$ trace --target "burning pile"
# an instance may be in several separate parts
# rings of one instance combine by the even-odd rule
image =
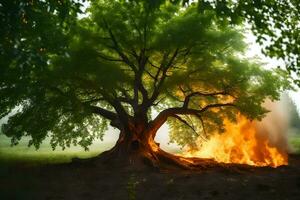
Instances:
[[[287,153],[283,150],[276,146],[273,146],[270,141],[267,130],[260,131],[258,122],[250,122],[247,118],[240,115],[237,123],[233,123],[228,120],[225,120],[225,127],[226,131],[221,134],[213,134],[206,142],[202,139],[197,142],[197,148],[187,148],[183,154],[183,155],[187,157],[191,157],[212,158],[218,162],[231,163],[235,163],[252,165],[257,166],[270,166],[275,167],[288,164]]]

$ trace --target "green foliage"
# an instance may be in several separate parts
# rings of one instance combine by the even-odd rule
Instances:
[[[198,0],[198,7],[200,12],[215,11],[222,23],[240,24],[245,21],[251,24],[253,33],[257,36],[257,42],[264,46],[263,53],[268,56],[277,58],[285,61],[287,70],[291,72],[295,72],[299,77],[294,80],[300,87],[300,82],[299,78],[300,74],[300,61],[299,56],[300,44],[299,33],[300,28],[299,24],[300,18],[300,5],[299,0],[284,0],[286,1],[270,0],[266,1],[260,0],[240,0],[236,1],[228,0],[218,0],[214,1],[204,0]]]
[[[58,84],[57,83],[51,72],[49,62],[53,55],[64,54],[69,40],[68,35],[78,12],[80,4],[73,1],[13,1],[0,2],[0,26],[2,27],[0,33],[0,94],[1,98],[0,103],[0,119],[8,114],[11,110],[17,106],[21,108],[14,116],[10,118],[7,124],[3,126],[3,132],[12,138],[12,143],[16,145],[23,135],[32,135],[32,140],[28,143],[38,148],[40,144],[48,134],[52,134],[51,130],[59,130],[57,135],[53,135],[53,144],[62,143],[61,145],[69,146],[71,141],[86,146],[91,143],[91,139],[92,135],[88,136],[86,131],[90,125],[84,125],[84,130],[81,126],[89,121],[93,122],[86,117],[80,109],[76,109],[78,113],[64,114],[67,111],[60,108],[70,106],[79,106],[67,97],[61,98],[46,89]],[[74,137],[82,137],[79,141],[70,139],[66,141],[61,140],[67,136],[69,130],[74,130]],[[99,123],[93,123],[101,131],[104,127],[99,127]],[[72,96],[70,91],[68,97]],[[65,124],[65,126],[60,126],[60,124]],[[61,134],[63,130],[65,134]]]
[[[109,122],[120,129],[126,127],[130,119],[145,119],[148,125],[150,121],[150,113],[153,108],[159,111],[171,107],[198,111],[196,118],[185,114],[179,123],[171,123],[173,140],[181,144],[196,137],[191,131],[182,131],[192,126],[187,124],[197,123],[203,126],[194,131],[198,134],[208,133],[215,129],[222,129],[222,119],[226,117],[235,120],[236,113],[240,112],[251,119],[264,117],[266,110],[260,106],[266,98],[277,100],[282,90],[289,88],[289,80],[284,72],[280,70],[271,71],[265,70],[258,64],[241,59],[245,45],[242,40],[241,30],[219,20],[217,12],[211,10],[200,13],[195,4],[183,9],[180,4],[166,1],[118,1],[101,0],[91,2],[90,16],[82,19],[74,18],[75,14],[61,18],[55,9],[46,12],[49,36],[45,38],[41,37],[45,32],[46,26],[38,23],[38,32],[28,37],[22,33],[17,40],[12,41],[13,45],[5,47],[5,53],[1,55],[1,61],[0,86],[0,117],[6,116],[16,105],[20,109],[2,127],[4,134],[12,138],[12,143],[16,145],[23,136],[32,136],[29,144],[38,148],[43,140],[48,136],[52,137],[51,144],[54,148],[59,145],[64,148],[74,144],[87,148],[95,138],[101,138]],[[235,107],[221,106],[201,111],[206,106],[230,103]],[[195,92],[202,93],[189,99],[188,105],[182,105],[188,95]],[[40,23],[44,18],[33,18]],[[19,46],[19,41],[26,41],[23,46]],[[28,33],[34,32],[33,25]],[[188,119],[190,123],[181,123]],[[8,53],[15,50],[15,54]],[[19,56],[27,58],[22,60]],[[40,37],[42,42],[38,42]]]
[[[290,115],[292,115],[291,120],[291,126],[297,129],[298,130],[300,130],[300,118],[298,113],[296,109],[294,110],[292,110],[292,114]]]
[[[186,116],[182,116],[182,117],[190,126],[185,125],[184,123],[179,123],[181,122],[175,119],[171,118],[168,120],[169,130],[170,143],[175,143],[182,147],[188,145],[192,147],[196,145],[196,142],[199,137],[205,137],[205,134],[208,128],[208,126],[204,127],[207,128],[204,130],[202,126],[199,126],[199,119],[196,119],[192,117]]]
[[[289,114],[290,126],[291,128],[296,130],[296,133],[300,133],[300,118],[298,109],[295,103],[295,102],[291,101],[293,100],[287,97],[286,100],[287,98],[287,103],[289,110]]]

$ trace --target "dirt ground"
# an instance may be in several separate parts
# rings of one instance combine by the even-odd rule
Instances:
[[[87,200],[91,199],[104,200],[169,200],[176,200],[227,199],[231,200],[238,199],[245,200],[249,199],[262,200],[273,199],[271,200],[284,199],[288,200],[295,199],[300,200],[300,155],[290,155],[289,166],[280,167],[275,169],[266,167],[262,168],[244,167],[233,167],[229,166],[212,168],[195,172],[191,171],[176,170],[168,171],[146,170],[131,170],[127,168],[120,168],[107,165],[75,164],[65,164],[42,166],[26,166],[23,164],[0,164],[0,200],[27,199],[33,200],[52,199],[68,199],[73,200],[82,199]]]

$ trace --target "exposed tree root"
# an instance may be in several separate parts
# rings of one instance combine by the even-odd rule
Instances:
[[[185,157],[169,153],[161,149],[156,145],[143,144],[139,144],[137,148],[128,148],[128,144],[117,143],[112,149],[104,152],[97,156],[93,158],[87,159],[72,159],[76,163],[91,163],[94,165],[105,165],[109,167],[117,167],[136,170],[151,169],[162,171],[174,170],[178,169],[185,170],[193,170],[198,171],[205,170],[214,168],[214,169],[218,168],[224,170],[236,171],[245,170],[249,170],[255,168],[251,166],[238,164],[231,164],[219,163],[212,159],[208,159],[191,157]]]
[[[254,168],[254,167],[246,165],[218,163],[212,159],[194,158],[189,158],[176,155],[168,153],[160,149],[157,151],[140,151],[133,154],[128,154],[123,152],[118,148],[114,148],[110,150],[105,152],[104,152],[94,158],[81,160],[75,159],[76,163],[85,163],[83,164],[91,163],[94,165],[106,165],[107,167],[118,168],[130,169],[135,170],[150,170],[161,171],[184,170],[201,171],[211,169],[217,169],[233,171],[237,172],[241,171],[250,170]]]

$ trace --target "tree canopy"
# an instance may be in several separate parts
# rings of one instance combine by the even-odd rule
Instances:
[[[263,54],[269,57],[278,59],[284,61],[286,69],[292,74],[295,83],[300,87],[300,62],[299,58],[300,52],[300,11],[300,4],[298,0],[286,0],[284,1],[272,0],[199,0],[195,1],[189,0],[169,0],[170,2],[177,3],[181,3],[183,6],[187,6],[191,4],[197,4],[198,10],[200,12],[211,11],[215,12],[219,20],[234,25],[238,25],[247,23],[251,25],[251,29],[257,38],[257,42],[261,45]],[[167,0],[155,0],[150,2],[156,7]]]
[[[123,1],[98,0],[91,2],[90,15],[82,19],[75,18],[71,15],[60,23],[60,10],[47,10],[45,24],[33,23],[28,28],[28,38],[23,29],[16,30],[17,36],[13,39],[4,38],[1,42],[0,83],[0,117],[6,116],[14,107],[19,109],[2,127],[3,133],[12,138],[12,143],[16,145],[23,136],[31,136],[30,144],[37,148],[46,137],[51,137],[51,146],[69,147],[72,143],[87,148],[95,138],[101,138],[109,123],[116,128],[129,133],[135,130],[142,136],[150,129],[156,132],[158,128],[168,120],[171,125],[172,134],[177,136],[175,140],[180,144],[188,141],[181,138],[193,139],[196,134],[209,134],[210,130],[222,129],[223,118],[228,118],[234,121],[238,112],[252,119],[262,118],[266,111],[261,105],[267,97],[272,100],[278,99],[282,90],[289,88],[289,80],[287,74],[280,69],[272,70],[263,69],[260,63],[255,63],[243,58],[244,45],[241,27],[232,26],[229,21],[220,20],[218,12],[208,9],[201,13],[195,4],[184,8],[180,4],[167,1]],[[199,130],[195,130],[193,123],[201,124]],[[13,33],[2,33],[11,37]],[[31,24],[30,20],[24,24]],[[158,113],[156,117],[153,113]]]
[[[231,0],[218,0],[214,1],[204,0],[198,0],[198,7],[200,12],[204,12],[206,10],[214,10],[221,19],[232,24],[239,24],[243,22],[246,22],[250,24],[252,28],[252,32],[257,36],[257,41],[263,48],[263,53],[270,57],[279,59],[285,62],[286,69],[290,72],[293,72],[298,76],[294,77],[294,82],[300,87],[300,79],[299,81],[300,73],[300,26],[300,4],[298,0],[287,0],[283,1],[273,0],[239,0],[235,1]],[[189,2],[188,0],[183,2]]]

